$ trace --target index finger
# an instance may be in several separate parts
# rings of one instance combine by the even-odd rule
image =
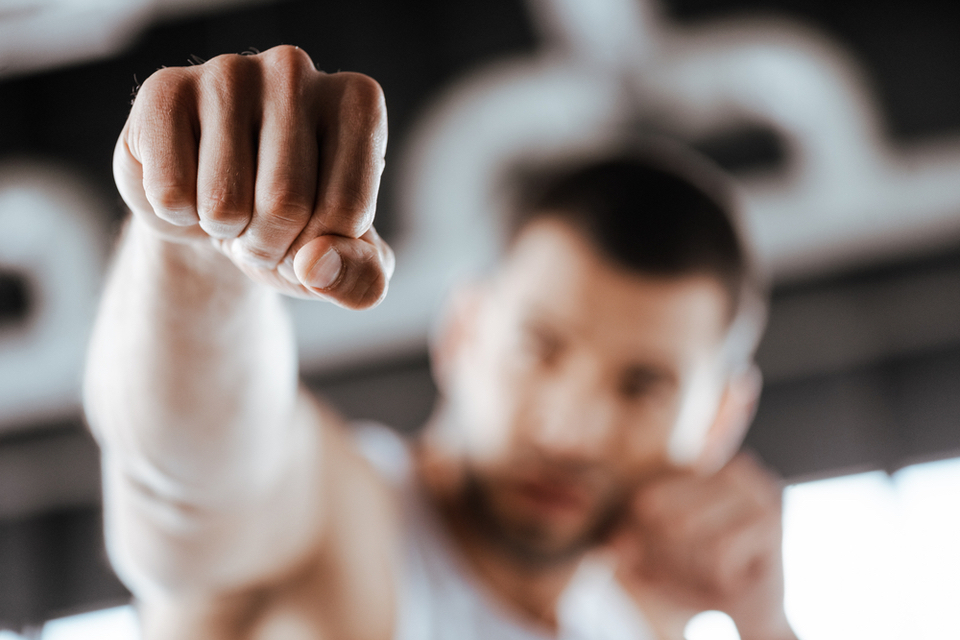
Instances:
[[[199,221],[196,207],[197,149],[199,122],[194,74],[185,69],[163,69],[150,76],[140,88],[122,137],[131,157],[142,166],[142,192],[153,214],[170,224],[181,227],[192,226]],[[126,187],[122,178],[129,179],[129,175],[118,175],[118,184],[125,199],[130,191],[131,207],[140,203],[138,189]]]

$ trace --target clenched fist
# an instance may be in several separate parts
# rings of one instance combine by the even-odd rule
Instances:
[[[365,308],[376,304],[384,297],[394,264],[393,252],[372,227],[387,138],[386,112],[381,88],[374,80],[359,74],[318,72],[307,54],[295,47],[281,46],[256,55],[223,55],[198,66],[161,69],[141,86],[114,153],[114,171],[119,191],[136,218],[163,240],[213,246],[252,278],[295,296],[328,299],[348,308]]]
[[[641,488],[635,496],[627,521],[613,543],[620,556],[620,579],[639,601],[650,603],[657,611],[648,612],[652,618],[660,618],[679,637],[685,622],[695,613],[706,610],[722,610],[734,618],[743,639],[783,640],[795,638],[783,611],[781,483],[747,454],[740,454],[716,474],[707,477],[690,473],[677,474],[654,481]]]

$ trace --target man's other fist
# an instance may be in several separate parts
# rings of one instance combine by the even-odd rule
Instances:
[[[658,612],[649,612],[681,627],[690,616],[703,610],[722,610],[734,618],[743,639],[781,640],[795,637],[784,615],[783,598],[781,483],[748,454],[741,453],[713,476],[680,473],[649,482],[636,493],[625,525],[613,542],[621,560],[620,579],[639,601],[651,603]]]
[[[142,84],[114,152],[114,173],[120,193],[137,219],[167,241],[212,244],[250,277],[296,296],[328,299],[351,309],[376,305],[385,295],[394,264],[393,252],[372,227],[387,138],[386,110],[380,85],[367,76],[350,73],[327,74],[317,71],[309,56],[297,47],[281,46],[256,55],[222,55],[198,66],[160,69]]]

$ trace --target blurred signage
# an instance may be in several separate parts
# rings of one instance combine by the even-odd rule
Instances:
[[[105,57],[119,51],[133,40],[141,30],[157,19],[208,11],[228,5],[249,4],[267,0],[4,0],[0,5],[0,76],[17,75]]]
[[[858,64],[841,47],[810,27],[783,20],[742,18],[683,26],[668,21],[654,0],[528,0],[532,14],[544,42],[537,54],[492,63],[452,85],[424,114],[394,170],[400,172],[401,231],[395,244],[398,266],[387,301],[371,312],[355,313],[321,304],[291,301],[304,369],[315,370],[421,352],[445,292],[453,282],[479,272],[493,261],[500,245],[499,221],[505,206],[498,183],[512,166],[596,151],[643,127],[691,141],[748,125],[772,130],[786,152],[777,169],[740,175],[747,225],[763,263],[779,278],[810,275],[960,239],[960,136],[944,137],[908,148],[893,148],[884,135],[884,123]],[[47,168],[0,167],[0,268],[27,285],[32,307],[19,325],[0,325],[0,424],[26,423],[77,409],[81,357],[103,265],[105,233],[87,212],[92,205],[75,180]],[[0,6],[0,73],[13,73],[91,55],[121,47],[151,17],[228,3],[189,3],[184,0],[12,0]],[[95,30],[86,29],[87,19],[99,21]]]

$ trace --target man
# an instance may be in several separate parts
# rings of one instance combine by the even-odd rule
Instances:
[[[521,197],[511,246],[493,277],[456,295],[432,354],[442,400],[422,436],[409,448],[374,428],[351,435],[339,417],[298,386],[294,340],[277,291],[364,309],[383,299],[394,256],[371,226],[386,140],[384,100],[374,80],[355,74],[321,74],[299,48],[280,47],[255,56],[220,56],[201,66],[159,71],[143,84],[116,148],[114,175],[132,214],[105,292],[91,347],[86,380],[86,409],[103,451],[108,545],[117,571],[138,598],[146,638],[678,638],[695,611],[722,608],[736,620],[743,638],[793,638],[782,607],[779,487],[750,457],[734,457],[760,388],[749,358],[762,323],[750,321],[755,283],[723,202],[682,163],[624,157],[558,172]]]

